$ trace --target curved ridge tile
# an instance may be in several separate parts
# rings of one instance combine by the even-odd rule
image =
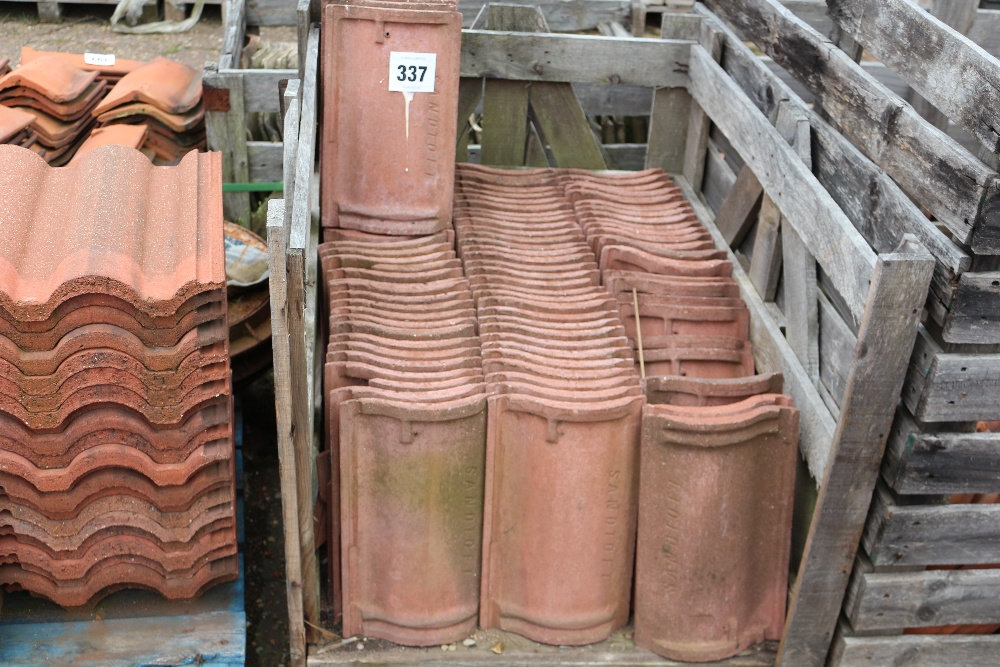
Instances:
[[[119,406],[97,406],[77,416],[66,424],[62,430],[51,433],[35,433],[12,417],[0,413],[0,448],[23,456],[42,468],[66,466],[76,456],[90,448],[104,444],[118,444],[141,451],[158,463],[177,462],[186,459],[192,450],[215,440],[232,437],[230,396],[226,396],[208,401],[182,423],[168,430],[156,430],[140,415]]]
[[[95,117],[121,105],[136,101],[151,104],[169,113],[182,113],[191,109],[201,100],[202,95],[201,74],[192,67],[165,58],[159,57],[131,71],[122,78],[94,111]]]
[[[229,556],[209,562],[192,572],[165,577],[149,567],[136,563],[111,562],[100,567],[100,572],[75,585],[70,585],[66,582],[54,582],[45,576],[30,572],[16,565],[0,565],[0,582],[12,587],[19,587],[35,595],[45,597],[64,607],[79,607],[92,605],[112,593],[125,588],[146,588],[156,591],[168,599],[189,599],[198,597],[204,590],[218,583],[235,579],[238,575],[238,559],[234,556]]]
[[[0,148],[0,189],[13,204],[0,209],[0,273],[0,308],[19,320],[45,320],[61,302],[86,292],[107,293],[127,301],[138,310],[153,315],[168,315],[192,295],[225,286],[221,189],[221,159],[218,153],[188,153],[176,167],[155,167],[137,150],[119,146],[105,146],[92,151],[70,167],[51,168],[29,150],[3,144]]]

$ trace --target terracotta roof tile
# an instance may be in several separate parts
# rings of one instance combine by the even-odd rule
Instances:
[[[155,106],[169,113],[180,114],[189,111],[199,103],[202,95],[201,76],[199,72],[189,66],[163,58],[157,58],[131,71],[116,84],[94,111],[97,116],[116,107],[133,102],[144,102]]]
[[[116,57],[114,65],[94,65],[86,62],[83,54],[46,51],[39,51],[27,46],[22,46],[20,63],[24,65],[40,58],[55,58],[82,70],[97,72],[99,76],[118,78],[145,64],[141,61],[130,60]]]
[[[59,58],[51,56],[43,56],[26,63],[0,78],[0,92],[4,98],[10,89],[20,87],[31,89],[55,103],[64,103],[73,101],[81,97],[95,83],[97,72],[87,72],[66,62]]]
[[[0,308],[22,320],[44,320],[62,301],[87,292],[111,294],[152,315],[169,313],[185,300],[202,291],[222,288],[225,283],[221,205],[221,166],[218,154],[190,154],[175,168],[153,167],[141,153],[121,146],[106,146],[94,151],[67,169],[51,169],[22,148],[0,145],[0,186],[8,203],[0,209],[0,236],[6,240],[0,247]]]
[[[141,148],[148,132],[146,125],[114,125],[110,126],[95,128],[76,152],[68,164],[71,165],[79,161],[84,155],[101,146],[110,145],[119,145],[137,149]]]
[[[32,124],[35,119],[35,114],[22,110],[5,106],[0,106],[0,143],[6,143]]]

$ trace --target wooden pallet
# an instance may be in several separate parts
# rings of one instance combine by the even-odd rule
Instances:
[[[53,665],[72,665],[76,667],[136,667],[140,665],[200,665],[204,667],[244,667],[246,651],[246,616],[244,610],[244,566],[241,552],[238,579],[212,588],[199,598],[191,601],[170,601],[151,591],[123,590],[110,595],[90,610],[69,611],[23,592],[5,594],[0,612],[0,664],[11,667],[49,667]],[[238,540],[242,548],[244,537],[242,487],[242,417],[237,407],[235,418]]]

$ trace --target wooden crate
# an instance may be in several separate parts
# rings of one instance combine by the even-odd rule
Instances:
[[[984,125],[917,79],[922,60],[859,64],[774,0],[715,0],[687,15],[664,14],[662,40],[537,33],[506,18],[463,31],[459,127],[480,107],[485,118],[500,118],[475,148],[460,134],[458,159],[478,158],[489,163],[605,168],[628,151],[632,164],[661,167],[674,174],[721,246],[730,247],[742,293],[752,313],[751,334],[758,371],[781,371],[801,414],[802,492],[795,519],[802,535],[792,559],[798,564],[784,639],[776,653],[765,647],[726,664],[802,664],[885,664],[912,650],[934,663],[966,664],[994,644],[991,637],[929,639],[879,625],[876,595],[900,594],[918,622],[986,622],[997,617],[996,569],[924,572],[925,564],[982,565],[997,557],[994,506],[943,505],[947,493],[1000,491],[996,435],[967,433],[973,421],[996,417],[1000,393],[990,390],[1000,342],[1000,283],[994,270],[997,176],[988,166],[990,154],[973,155],[949,136],[982,137]],[[315,342],[296,328],[311,315],[290,296],[312,286],[295,278],[272,294],[272,311],[290,336],[286,351],[275,350],[276,383],[284,387],[277,408],[285,411],[282,475],[287,525],[299,527],[298,573],[289,573],[289,599],[312,589],[307,534],[315,444],[306,442],[294,420],[312,420],[297,405],[311,406],[310,381],[292,371]],[[551,664],[671,664],[639,651],[604,647],[541,659],[534,649],[506,655],[457,655],[414,649],[367,655],[348,648],[309,650],[309,665],[369,662],[456,664],[542,660]],[[306,204],[273,205],[268,230],[300,239],[294,249],[280,239],[273,255],[307,277],[314,257],[298,258],[307,223]],[[649,115],[650,131],[646,144],[613,148],[599,144],[585,118],[598,114]],[[908,81],[954,116],[946,132],[924,119],[899,96]],[[312,165],[316,122],[309,120],[296,133],[298,147],[284,158],[305,176]],[[996,63],[955,32],[935,37],[978,59],[971,69],[991,85]],[[302,602],[291,604],[295,664],[306,658]],[[818,2],[784,2],[819,23]],[[943,32],[927,15],[911,11],[904,18]],[[743,40],[755,41],[768,58],[753,54]],[[522,121],[502,111],[519,108]],[[845,33],[837,43],[853,48]],[[273,275],[287,275],[276,263]]]
[[[949,495],[1000,492],[1000,434],[974,432],[977,421],[999,419],[1000,274],[998,268],[997,151],[993,97],[1000,81],[1000,63],[971,39],[995,50],[982,27],[995,25],[995,11],[977,10],[978,2],[937,3],[953,30],[904,0],[800,2],[798,10],[829,9],[829,18],[813,12],[809,23],[831,27],[834,44],[773,2],[761,0],[706,3],[773,59],[771,66],[784,67],[784,77],[747,77],[748,67],[728,50],[724,66],[763,109],[770,98],[795,94],[777,80],[791,76],[829,123],[811,116],[813,171],[874,249],[887,249],[902,232],[914,233],[935,258],[934,278],[889,437],[880,475],[843,606],[829,604],[796,627],[794,608],[780,660],[793,665],[976,664],[993,663],[998,638],[992,635],[942,636],[902,634],[905,628],[1000,624],[997,570],[985,567],[1000,562],[1000,537],[995,529],[1000,507],[989,504],[950,504]],[[849,352],[856,337],[851,321],[835,317],[844,310],[828,278],[822,277],[819,319],[819,373],[822,395],[834,411],[843,410],[844,384],[854,369]],[[727,187],[740,180],[727,150],[724,158],[716,155],[709,170],[717,203]],[[836,630],[829,656],[824,644],[834,626]],[[891,76],[900,82],[889,89],[879,83]],[[908,85],[927,98],[931,108]]]
[[[266,191],[281,189],[273,184],[282,183],[283,142],[248,141],[246,128],[247,114],[255,112],[273,113],[280,111],[280,82],[302,77],[304,41],[294,2],[280,2],[281,11],[262,11],[266,7],[277,8],[279,3],[255,3],[244,0],[219,0],[224,3],[225,13],[223,44],[218,63],[206,63],[203,79],[208,150],[221,151],[223,160],[223,182],[230,185],[231,191],[223,191],[225,219],[247,226],[251,220],[250,191],[254,188]],[[240,69],[240,58],[248,25],[295,25],[299,28],[300,64],[299,69]]]

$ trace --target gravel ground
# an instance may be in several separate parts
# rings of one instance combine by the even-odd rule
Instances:
[[[241,393],[245,421],[244,456],[245,546],[244,561],[246,576],[245,606],[247,615],[247,667],[278,667],[287,663],[287,609],[285,597],[283,547],[272,375],[268,373]],[[163,56],[201,70],[206,61],[216,61],[222,41],[222,24],[219,6],[207,6],[199,23],[187,33],[155,35],[124,35],[112,31],[109,22],[113,7],[109,5],[64,5],[62,24],[39,24],[34,3],[0,2],[0,58],[9,57],[14,65],[19,62],[21,47],[26,45],[39,50],[110,53],[126,59],[145,60]],[[268,41],[295,41],[295,27],[261,28],[261,36]]]

